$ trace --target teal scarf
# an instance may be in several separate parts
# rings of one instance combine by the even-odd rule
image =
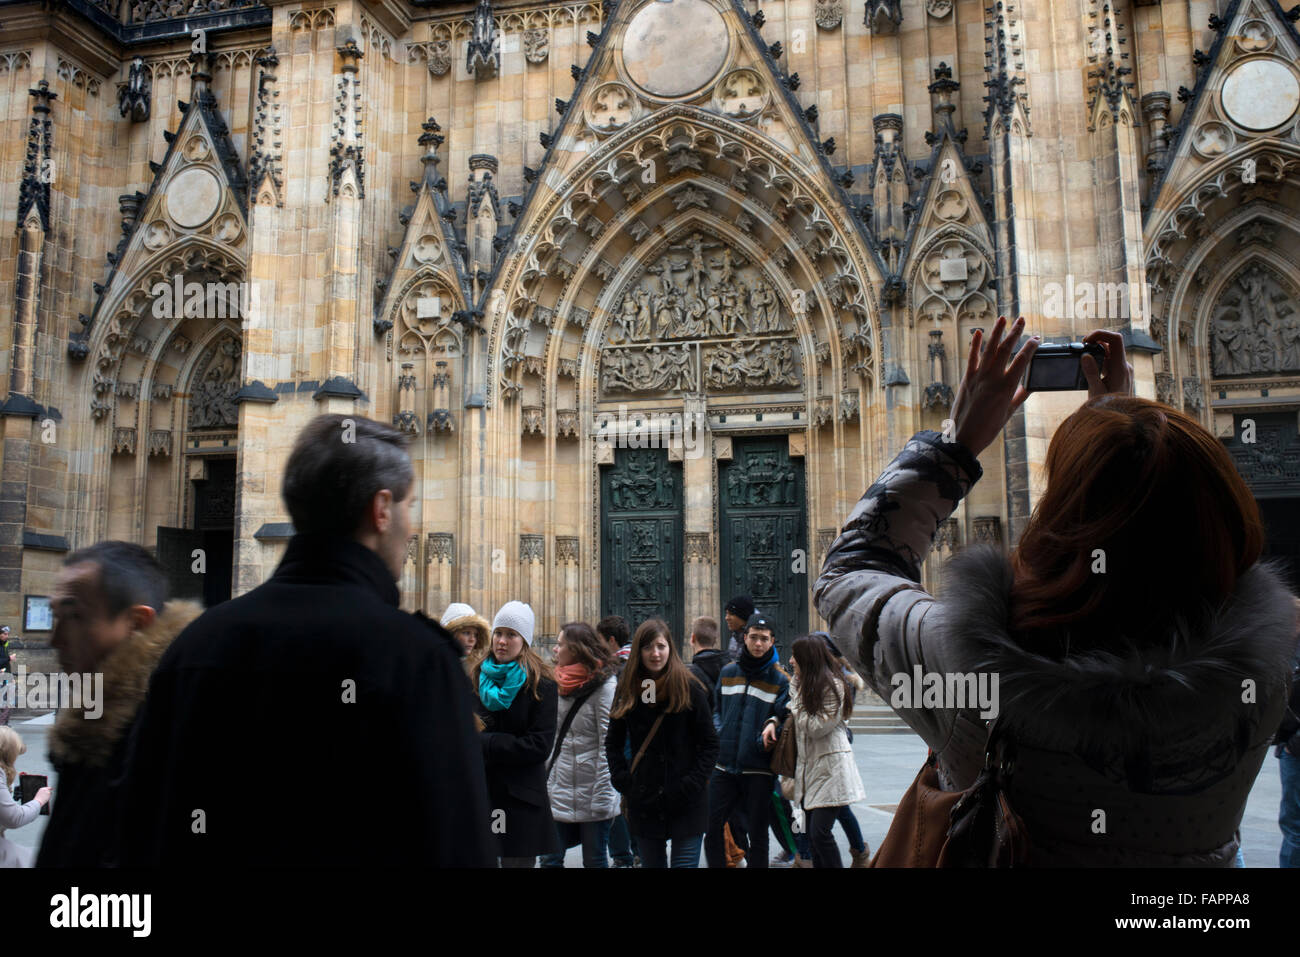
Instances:
[[[487,709],[493,711],[507,710],[527,680],[527,672],[517,660],[501,665],[489,656],[481,663],[478,693],[482,702]]]

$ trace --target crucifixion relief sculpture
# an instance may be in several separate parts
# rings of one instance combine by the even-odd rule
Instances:
[[[799,355],[790,312],[759,268],[721,241],[696,231],[648,266],[615,303],[601,359],[600,384],[603,392],[697,391],[702,383],[710,391],[798,389],[802,383],[796,370]]]

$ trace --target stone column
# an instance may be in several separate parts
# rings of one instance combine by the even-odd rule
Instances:
[[[341,73],[337,80],[335,110],[335,136],[331,151],[331,195],[327,197],[335,207],[330,260],[327,347],[325,375],[328,380],[339,376],[354,382],[357,371],[358,260],[361,200],[364,195],[364,175],[358,62],[364,54],[347,26],[339,30],[344,41],[337,49]]]
[[[571,621],[587,620],[589,616],[584,613],[579,587],[579,561],[580,547],[579,538],[575,536],[556,536],[556,553],[557,569],[556,582],[561,594],[556,596],[559,613],[559,624]]]
[[[454,575],[455,553],[455,537],[450,533],[428,533],[425,546],[424,565],[425,611],[431,616],[439,618],[451,602],[456,600]],[[479,605],[473,605],[483,617],[489,617]]]
[[[684,497],[683,529],[684,533],[684,630],[689,630],[692,619],[706,615],[717,618],[721,611],[718,595],[717,530],[714,526],[713,502],[716,496],[714,485],[716,473],[713,458],[714,439],[708,427],[707,404],[703,394],[683,396],[683,437],[682,450]],[[686,648],[687,633],[682,636],[682,647]]]

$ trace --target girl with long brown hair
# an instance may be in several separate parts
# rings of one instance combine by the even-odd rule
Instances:
[[[707,823],[707,784],[719,746],[708,691],[680,659],[667,624],[658,618],[644,621],[635,632],[630,653],[615,694],[605,749],[613,784],[625,797],[630,828],[636,839],[643,866],[663,868],[670,863],[667,845],[671,842],[671,867],[697,867],[702,839]],[[624,753],[625,743],[630,744],[631,760]]]
[[[796,752],[793,804],[803,816],[804,828],[810,839],[813,867],[838,868],[843,865],[831,831],[843,808],[866,797],[855,762],[845,723],[853,712],[853,699],[850,688],[825,641],[818,635],[804,635],[791,646],[793,671],[789,702],[790,720],[794,721]]]
[[[966,548],[945,569],[943,599],[937,602],[917,583],[935,533],[983,473],[978,458],[1030,395],[1020,383],[1039,341],[1035,336],[1012,354],[1025,322],[1000,319],[987,337],[977,329],[945,434],[920,431],[871,486],[828,554],[814,593],[818,609],[866,679],[927,742],[936,756],[939,783],[946,791],[970,787],[985,762],[993,718],[1000,761],[999,784],[1028,834],[1028,863],[1035,866],[1232,866],[1245,802],[1282,713],[1296,636],[1294,598],[1277,569],[1259,560],[1263,538],[1258,508],[1222,443],[1191,417],[1160,403],[1135,397],[1121,334],[1096,330],[1082,340],[1103,347],[1103,361],[1082,357],[1089,397],[1053,434],[1046,457],[1046,489],[1011,557],[991,545]],[[915,671],[944,691],[937,702],[911,693]],[[1007,448],[1007,462],[1024,455],[1022,439]],[[1105,829],[1096,827],[1098,808],[1106,810]]]

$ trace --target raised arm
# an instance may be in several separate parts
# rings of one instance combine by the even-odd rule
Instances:
[[[1023,328],[1023,318],[1014,323],[1004,340],[1005,319],[999,319],[985,346],[981,331],[973,336],[967,369],[954,403],[951,435],[926,430],[916,434],[866,491],[828,553],[814,591],[816,606],[835,637],[845,642],[867,682],[889,702],[895,674],[909,679],[916,665],[929,672],[944,672],[952,666],[934,601],[919,585],[920,571],[938,528],[983,473],[976,456],[994,440],[1012,413],[1029,395],[1017,385],[1037,346],[1037,338],[1029,340],[1012,360],[1011,348]],[[935,749],[941,752],[950,741],[957,718],[954,710],[897,707],[895,711]]]

